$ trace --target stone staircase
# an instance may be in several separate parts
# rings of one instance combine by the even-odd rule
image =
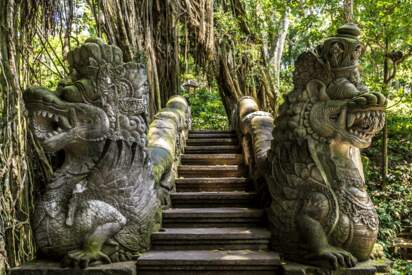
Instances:
[[[412,226],[406,226],[395,240],[394,247],[396,252],[398,252],[401,257],[402,258],[406,260],[412,264]]]
[[[172,208],[163,211],[163,228],[152,236],[152,249],[139,258],[137,263],[138,275],[166,274],[170,275],[179,274],[183,275],[206,274],[254,274],[258,275],[269,274],[278,274],[280,270],[280,259],[278,253],[268,251],[270,233],[263,225],[263,210],[255,208],[256,194],[251,190],[246,171],[242,166],[242,155],[238,140],[234,132],[222,131],[191,131],[189,137],[185,151],[178,169],[178,177],[176,181],[176,192],[171,194]]]

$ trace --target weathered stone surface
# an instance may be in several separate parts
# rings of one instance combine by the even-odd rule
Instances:
[[[228,250],[237,249],[237,250],[246,249],[256,250],[267,249],[270,239],[270,233],[268,230],[261,228],[228,228],[168,228],[153,234],[152,239],[153,250],[203,250],[224,249]]]
[[[138,271],[139,275],[144,274],[180,274],[189,275],[199,274],[244,275],[256,274],[257,275],[269,275],[280,274],[279,268],[280,266],[280,258],[277,253],[264,251],[237,250],[227,251],[207,251],[195,251],[154,251],[146,253],[138,260]]]
[[[10,275],[137,275],[136,268],[136,262],[132,261],[119,263],[107,264],[94,267],[89,267],[85,269],[79,269],[67,268],[61,267],[59,263],[54,262],[40,261],[36,261],[34,262],[25,264],[21,267],[14,268],[10,271]]]
[[[383,128],[386,99],[382,94],[370,91],[362,84],[358,68],[358,60],[362,50],[358,37],[359,31],[355,25],[349,24],[339,29],[337,36],[328,38],[314,50],[302,53],[295,63],[294,90],[285,97],[285,102],[280,108],[273,132],[273,139],[269,157],[270,165],[267,176],[268,185],[272,201],[267,213],[273,236],[273,248],[295,261],[321,266],[327,269],[335,268],[340,266],[346,268],[355,266],[356,260],[363,261],[368,260],[377,237],[379,221],[373,204],[367,193],[360,153],[360,149],[369,147],[372,138]]]
[[[268,204],[269,197],[266,185],[264,179],[268,169],[268,160],[267,156],[271,146],[273,125],[273,118],[270,113],[259,111],[256,101],[251,96],[244,96],[239,100],[235,114],[234,123],[239,126],[234,126],[238,131],[238,135],[241,140],[244,164],[248,167],[249,174],[253,181],[254,187],[258,194],[259,201],[261,206],[264,207]]]
[[[221,207],[219,208],[183,208],[169,209],[163,212],[163,226],[172,227],[242,227],[247,226],[251,227],[262,226],[264,212],[260,209],[231,207]]]
[[[175,191],[175,178],[177,174],[177,167],[180,162],[180,157],[184,150],[189,130],[191,126],[191,117],[190,108],[186,99],[181,96],[174,96],[169,99],[165,107],[156,114],[154,119],[149,126],[147,150],[150,156],[152,163],[155,182],[159,197],[164,207],[170,207],[170,192]]]
[[[246,172],[242,166],[236,165],[180,165],[178,168],[179,176],[184,178],[195,177],[209,177],[213,178],[224,177],[241,177],[245,176]]]
[[[219,191],[245,191],[250,189],[249,179],[241,177],[230,177],[226,178],[180,178],[176,179],[176,185],[177,191],[182,192],[192,192],[196,191],[196,192]]]
[[[46,151],[53,152],[63,150],[65,158],[63,163],[46,185],[45,191],[36,203],[33,225],[37,247],[46,255],[50,257],[65,258],[64,264],[86,266],[90,263],[126,260],[150,247],[150,234],[160,228],[160,205],[153,178],[150,157],[145,149],[147,141],[147,111],[149,92],[145,66],[133,62],[123,63],[121,50],[115,46],[108,45],[97,39],[88,39],[83,45],[68,53],[68,61],[70,65],[71,79],[62,81],[54,93],[44,88],[30,88],[23,95],[28,112],[30,124],[37,141]]]
[[[172,205],[176,208],[204,207],[204,205],[208,205],[208,207],[246,207],[255,205],[256,196],[255,192],[236,191],[228,192],[218,192],[179,192],[171,193]]]
[[[186,153],[191,154],[197,154],[202,153],[206,154],[223,153],[235,153],[240,152],[240,148],[241,149],[239,145],[205,145],[201,146],[186,146],[185,151]]]
[[[286,262],[282,267],[285,275],[316,275],[320,274],[343,275],[374,275],[380,273],[386,273],[390,271],[390,261],[383,259],[381,260],[371,260],[357,264],[357,266],[352,268],[342,268],[338,270],[332,271],[326,271],[323,269],[313,266],[306,265],[295,263],[290,262]]]
[[[184,154],[181,159],[181,164],[188,164],[197,165],[201,164],[210,165],[239,165],[243,164],[243,159],[241,154]]]

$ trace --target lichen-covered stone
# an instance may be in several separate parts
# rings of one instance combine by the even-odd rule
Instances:
[[[37,261],[35,262],[27,263],[20,267],[12,268],[9,273],[9,275],[74,275],[72,274],[81,275],[137,275],[136,267],[136,263],[133,261],[119,263],[107,264],[94,267],[90,267],[85,269],[74,269],[65,267],[61,267],[58,263],[54,262],[44,261]]]
[[[50,152],[64,151],[65,158],[63,164],[46,185],[46,189],[36,204],[33,225],[37,246],[43,254],[51,258],[64,259],[63,264],[85,267],[91,263],[128,260],[140,252],[149,249],[151,233],[159,228],[161,220],[160,203],[152,172],[151,162],[146,150],[147,112],[149,93],[146,70],[143,65],[132,62],[126,63],[122,62],[122,52],[118,47],[108,45],[99,40],[89,39],[80,47],[69,53],[68,57],[71,73],[71,79],[62,81],[54,93],[44,88],[30,88],[25,92],[24,97],[29,116],[30,125],[37,140],[44,149]]]
[[[264,178],[268,168],[269,168],[267,155],[271,147],[273,124],[273,116],[267,112],[260,111],[256,102],[253,97],[245,96],[240,99],[238,103],[237,110],[235,118],[235,122],[238,126],[238,135],[240,136],[244,160],[249,169],[249,173],[253,180],[259,199],[261,207],[262,206],[266,205],[269,197]]]
[[[175,184],[174,180],[177,174],[177,166],[180,161],[180,156],[183,151],[191,124],[191,117],[190,108],[185,98],[181,96],[172,96],[169,100],[164,108],[158,112],[149,127],[148,138],[148,152],[151,157],[153,168],[153,172],[159,197],[164,207],[169,207],[171,203],[169,193],[175,189]]]
[[[390,270],[390,266],[391,262],[387,260],[381,260],[377,261],[369,260],[370,261],[363,262],[359,264],[355,267],[349,268],[342,268],[334,272],[333,275],[366,275],[385,274],[389,274]],[[325,274],[325,270],[315,266],[304,265],[290,262],[285,262],[282,266],[283,271],[282,274],[287,275],[308,275]]]

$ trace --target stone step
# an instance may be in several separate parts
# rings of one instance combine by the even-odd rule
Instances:
[[[189,145],[185,147],[185,153],[188,154],[203,154],[224,153],[240,153],[242,148],[238,145],[214,145],[194,146],[189,146]]]
[[[238,165],[243,164],[243,159],[242,154],[183,154],[181,158],[181,164],[196,165]]]
[[[245,249],[258,250],[267,249],[270,241],[270,232],[264,228],[250,228],[247,227],[243,228],[168,228],[152,234],[152,250],[210,250],[217,249],[240,250]]]
[[[91,266],[87,268],[83,269],[79,268],[74,268],[62,267],[60,262],[56,261],[46,260],[36,260],[26,263],[21,266],[13,268],[9,271],[8,275],[136,275],[136,261],[119,262],[108,264],[102,264],[95,266]],[[5,273],[0,273],[3,275]]]
[[[237,177],[228,177],[226,178],[177,178],[175,182],[176,184],[176,190],[179,192],[200,192],[205,191],[203,192],[214,191],[245,191],[250,189],[251,187],[247,178]]]
[[[195,138],[189,138],[187,141],[186,145],[189,146],[199,146],[218,145],[236,145],[239,143],[237,138],[201,138],[203,139]]]
[[[246,170],[242,167],[238,165],[180,165],[178,168],[178,172],[179,178],[188,178],[193,177],[191,178],[206,177],[214,178],[221,177],[241,177],[246,174]]]
[[[205,207],[203,206],[212,207],[246,207],[254,205],[256,200],[256,192],[251,192],[234,191],[230,192],[179,192],[171,193],[172,206],[176,208],[186,208]]]
[[[400,238],[399,237],[395,239],[395,242],[393,246],[402,259],[408,260],[412,260],[412,239],[408,239]]]
[[[192,251],[150,251],[143,254],[137,261],[138,275],[152,275],[156,274],[161,275],[229,275],[273,275],[280,274],[281,259],[278,253],[266,251],[235,250],[231,251],[221,251],[196,250]]]
[[[222,227],[258,227],[262,225],[264,220],[264,211],[261,209],[248,208],[232,207],[222,207],[218,208],[172,208],[163,211],[163,228],[189,228]]]
[[[201,139],[220,138],[235,138],[237,137],[235,132],[189,132],[189,134],[188,138],[191,139]]]
[[[190,130],[189,133],[196,134],[208,134],[212,133],[210,134],[219,133],[236,133],[232,130]]]

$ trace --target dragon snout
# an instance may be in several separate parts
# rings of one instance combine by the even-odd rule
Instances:
[[[109,128],[108,118],[103,110],[95,106],[81,103],[75,103],[63,101],[54,93],[43,88],[32,88],[25,91],[24,95],[24,99],[29,115],[31,127],[35,136],[46,150],[53,152],[61,149],[70,144],[81,142],[95,141],[102,140]]]

